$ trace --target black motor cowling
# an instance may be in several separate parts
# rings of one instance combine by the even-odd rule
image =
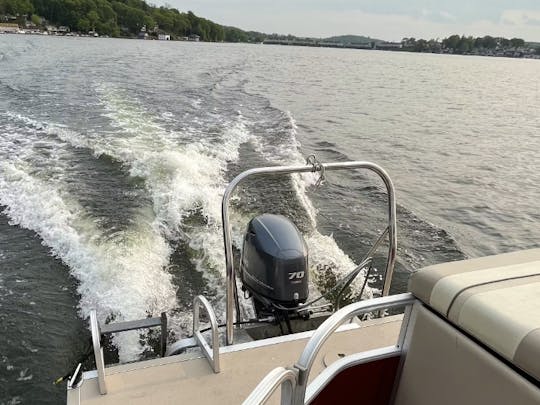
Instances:
[[[308,256],[307,247],[302,235],[291,221],[281,215],[264,214],[252,219],[248,226],[243,245],[240,274],[244,290],[246,290],[254,297],[257,314],[261,315],[274,312],[271,308],[294,308],[306,301],[308,297]]]

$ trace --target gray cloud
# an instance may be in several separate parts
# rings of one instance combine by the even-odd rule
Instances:
[[[536,11],[532,10],[519,10],[514,9],[510,10],[505,10],[501,15],[501,22],[505,24],[518,25],[525,25],[540,26],[540,10]]]
[[[361,34],[384,39],[398,39],[403,36],[430,37],[440,37],[454,33],[477,35],[488,34],[492,35],[521,36],[528,40],[540,40],[540,31],[537,27],[540,23],[540,0],[442,0],[436,1],[420,0],[274,0],[270,2],[257,0],[166,0],[171,5],[183,11],[191,10],[197,14],[211,19],[222,24],[237,26],[244,29],[270,32],[289,33],[302,36],[316,36],[320,37],[337,34]],[[159,4],[164,4],[165,0],[157,0]]]

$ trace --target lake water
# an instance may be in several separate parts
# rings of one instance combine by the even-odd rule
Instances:
[[[223,320],[224,262],[221,234],[220,199],[226,184],[242,170],[261,165],[302,164],[311,153],[321,161],[370,160],[386,168],[396,184],[398,207],[398,264],[392,291],[404,291],[409,272],[429,264],[540,246],[540,61],[333,49],[76,38],[54,38],[2,35],[0,39],[0,380],[0,404],[63,403],[66,386],[52,386],[52,381],[70,369],[84,350],[88,340],[87,319],[90,309],[96,308],[101,321],[139,318],[168,311],[171,325],[171,340],[186,335],[191,324],[190,305],[194,295],[206,294]],[[247,221],[260,212],[276,212],[291,217],[306,236],[313,272],[329,268],[338,275],[352,269],[385,226],[385,194],[377,179],[364,172],[330,172],[324,185],[316,189],[310,176],[249,182],[234,202],[235,241],[238,245]],[[121,362],[137,359],[150,343],[135,332],[113,338]],[[379,273],[371,280],[366,296],[376,295],[381,283]],[[376,266],[380,270],[384,254],[382,250]]]

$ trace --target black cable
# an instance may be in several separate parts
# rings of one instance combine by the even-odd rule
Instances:
[[[286,311],[284,314],[285,321],[288,331],[289,334],[291,334],[293,333],[291,324],[288,311],[287,313]]]
[[[356,274],[348,280],[338,294],[336,300],[336,309],[340,309],[340,303],[342,295],[344,292],[350,285],[354,280],[358,274]],[[372,263],[371,261],[367,272],[365,276],[364,280],[359,296],[360,300],[362,299],[362,295],[367,283],[368,278],[373,268]],[[358,272],[359,273],[362,269],[359,269]]]
[[[351,277],[345,282],[343,286],[336,296],[335,305],[336,310],[340,310],[340,306],[341,298],[347,288],[349,287],[356,277],[356,274],[355,277]]]
[[[366,274],[362,287],[360,291],[360,300],[362,299],[362,295],[367,284],[370,274],[373,269],[372,263],[370,263],[370,265]]]
[[[281,318],[282,314],[278,312],[276,315],[277,323],[278,321],[278,327],[279,325],[281,335],[283,335],[285,334],[284,331]]]
[[[239,301],[238,290],[236,282],[234,284],[234,294],[235,308],[237,316],[237,319],[241,319],[240,306]]]

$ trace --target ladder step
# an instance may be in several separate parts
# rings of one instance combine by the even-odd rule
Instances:
[[[101,333],[111,333],[127,331],[132,330],[149,328],[162,325],[162,321],[161,317],[157,317],[153,318],[147,318],[139,320],[131,321],[120,322],[111,324],[100,325],[100,329]]]

